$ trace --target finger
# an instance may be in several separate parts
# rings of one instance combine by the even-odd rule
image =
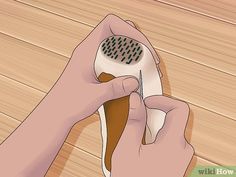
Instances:
[[[129,20],[124,21],[126,22],[132,26],[132,27],[136,28],[136,25],[133,21]]]
[[[129,109],[129,113],[127,122],[125,128],[119,141],[118,147],[119,145],[121,149],[122,148],[131,148],[134,150],[138,150],[141,144],[145,128],[146,122],[146,111],[145,106],[142,99],[141,98],[138,93],[134,92],[130,95]]]
[[[188,118],[189,114],[189,109],[188,105],[184,102],[178,100],[163,96],[152,96],[146,98],[145,101],[146,106],[151,109],[158,109],[163,111],[167,114],[166,115],[165,123],[162,129],[160,134],[175,136],[184,136],[184,133]]]
[[[103,102],[104,102],[115,99],[123,97],[131,94],[131,92],[135,91],[138,89],[139,83],[138,85],[138,81],[135,77],[131,76],[121,76],[123,77],[118,77],[111,80],[107,82],[101,84],[102,88],[101,88],[103,95],[102,94]]]

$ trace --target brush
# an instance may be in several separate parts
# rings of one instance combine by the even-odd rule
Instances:
[[[106,82],[116,77],[130,75],[140,79],[140,72],[142,75],[141,83],[143,96],[142,94],[143,99],[152,95],[162,95],[162,87],[159,73],[156,67],[154,59],[149,49],[143,44],[129,37],[118,35],[113,35],[103,40],[99,46],[95,61],[95,72],[98,78],[102,82]],[[110,177],[110,172],[112,168],[111,158],[115,148],[124,129],[128,117],[129,105],[129,96],[118,99],[109,101],[105,103],[98,109],[101,121],[102,143],[102,168],[106,177]],[[143,140],[143,143],[148,144],[154,141],[158,132],[162,127],[164,123],[165,113],[156,109],[147,109],[147,123]]]

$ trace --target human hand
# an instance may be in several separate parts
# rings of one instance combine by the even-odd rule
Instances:
[[[144,35],[128,23],[116,16],[112,15],[108,15],[75,49],[70,60],[62,74],[56,83],[39,105],[35,108],[19,127],[1,144],[0,151],[0,176],[17,176],[34,177],[45,176],[48,169],[61,147],[69,133],[73,124],[95,112],[100,105],[109,100],[121,97],[128,95],[138,87],[138,82],[135,78],[125,77],[116,78],[109,82],[103,83],[98,82],[97,78],[94,71],[94,62],[99,45],[104,39],[112,35],[121,35],[133,38],[147,46],[158,63],[158,58],[154,50]]]
[[[150,50],[157,63],[159,62],[157,54],[149,42],[143,34],[135,28],[132,22],[127,22],[114,15],[108,15],[103,20],[76,48],[73,53],[72,57],[63,73],[48,95],[45,99],[53,105],[50,109],[54,112],[58,113],[57,120],[59,116],[69,119],[74,123],[92,114],[106,101],[129,95],[130,93],[138,88],[138,82],[135,78],[130,76],[118,77],[109,82],[101,83],[97,80],[94,69],[94,62],[98,48],[101,42],[106,38],[113,35],[123,35],[134,39],[146,45]]]
[[[163,96],[152,96],[145,99],[145,104],[138,94],[134,92],[130,97],[130,107],[128,120],[125,128],[117,146],[112,156],[112,163],[111,176],[114,177],[120,176],[125,177],[135,176],[136,177],[158,177],[156,176],[165,177],[183,177],[186,170],[192,158],[194,151],[192,146],[186,141],[184,133],[188,118],[189,113],[189,109],[187,104],[183,102]],[[166,114],[166,119],[163,128],[160,130],[154,143],[146,145],[141,144],[146,123],[146,109],[145,105],[149,108],[163,110]]]

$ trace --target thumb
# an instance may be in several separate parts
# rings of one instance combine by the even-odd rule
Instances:
[[[130,95],[129,112],[129,113],[126,125],[124,130],[119,141],[118,146],[123,149],[124,147],[125,149],[132,148],[138,148],[138,150],[141,144],[145,128],[146,122],[146,111],[143,100],[141,98],[138,93],[134,92]]]
[[[107,102],[106,101],[115,99],[123,97],[128,95],[132,92],[138,89],[138,81],[135,77],[129,76],[130,77],[124,76],[120,77],[118,77],[111,80],[102,84],[103,85],[102,90],[103,88],[103,93],[105,93],[105,95],[103,95],[103,102]]]

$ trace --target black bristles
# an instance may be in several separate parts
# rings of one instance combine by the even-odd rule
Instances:
[[[130,59],[130,60],[126,62],[126,64],[130,64],[131,63],[133,59]]]
[[[125,64],[134,64],[138,62],[142,59],[144,51],[142,50],[144,50],[141,44],[137,41],[131,38],[123,36],[118,36],[114,35],[109,37],[102,42],[100,50],[104,55],[105,56],[111,60],[118,60],[116,61]]]
[[[131,58],[132,54],[130,54],[128,58],[129,60]]]

